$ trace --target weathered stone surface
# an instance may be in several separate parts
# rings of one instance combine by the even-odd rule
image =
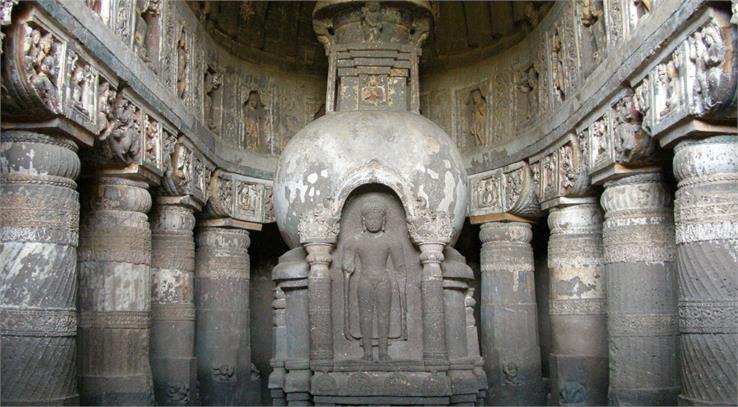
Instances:
[[[2,131],[0,145],[0,246],[0,333],[1,337],[0,386],[0,403],[10,405],[24,405],[77,404],[76,353],[77,316],[76,312],[77,274],[76,268],[79,221],[79,201],[74,180],[81,170],[75,143],[58,138],[24,131]]]
[[[738,403],[738,325],[737,320],[738,276],[736,265],[738,257],[738,136],[718,136],[700,140],[681,141],[675,148],[673,167],[675,176],[679,182],[675,200],[675,218],[679,288],[679,316],[681,379],[682,389],[678,400],[684,404],[711,404],[730,405]]]
[[[195,315],[194,292],[195,246],[193,235],[195,220],[193,212],[197,207],[187,203],[185,197],[159,197],[151,214],[152,254],[151,266],[152,274],[151,315],[151,360],[156,400],[159,405],[189,405],[198,404],[197,395],[197,364],[194,356],[195,340]]]
[[[534,286],[534,274],[533,253],[530,243],[532,236],[531,227],[528,223],[512,222],[492,222],[481,225],[480,238],[482,243],[481,260],[482,275],[481,290],[481,344],[489,386],[486,403],[506,405],[541,405],[544,400]]]
[[[606,279],[602,243],[602,213],[593,199],[591,202],[551,209],[548,222],[551,233],[548,249],[548,262],[550,273],[550,312],[552,329],[552,350],[550,363],[552,401],[557,404],[583,403],[589,405],[603,405],[607,403],[608,376],[608,364],[606,302]]]
[[[83,209],[80,227],[79,266],[79,302],[80,322],[78,356],[81,403],[95,405],[148,405],[154,403],[152,375],[149,359],[151,315],[151,235],[147,214],[152,204],[147,184],[120,177],[103,176],[85,182],[81,200]]]
[[[679,390],[678,369],[678,343],[676,251],[670,193],[660,172],[630,176],[606,183],[601,202],[605,212],[603,231],[604,255],[607,277],[609,356],[610,369],[609,403],[613,405],[676,405]]]
[[[195,299],[197,310],[196,351],[200,392],[200,402],[204,405],[237,405],[245,403],[251,372],[250,319],[249,298],[249,259],[248,250],[250,243],[249,232],[245,230],[220,227],[198,227],[197,232],[197,242],[195,280]]]

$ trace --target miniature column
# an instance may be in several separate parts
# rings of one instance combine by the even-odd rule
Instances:
[[[602,213],[594,198],[586,199],[582,203],[552,209],[549,214],[548,222],[551,233],[548,248],[548,263],[550,275],[550,313],[552,333],[552,352],[550,358],[551,380],[551,394],[554,405],[565,404],[607,405],[608,379],[608,357],[606,317],[606,280],[602,244]]]
[[[443,279],[441,265],[444,259],[443,250],[444,244],[420,243],[420,260],[423,266],[421,282],[423,317],[423,358],[426,366],[448,367],[448,354],[444,332],[444,314]]]
[[[481,321],[482,347],[489,386],[487,404],[506,405],[541,405],[544,401],[534,284],[534,262],[531,244],[532,232],[530,224],[521,222],[490,222],[481,225],[480,238],[482,243],[481,258],[482,279],[481,284]]]
[[[198,365],[198,376],[200,387],[200,401],[205,405],[236,405],[243,404],[243,393],[247,390],[251,371],[249,288],[250,261],[248,251],[250,240],[248,230],[217,226],[202,226],[197,228],[197,241],[195,283],[195,294],[197,309],[196,353]]]
[[[738,301],[738,181],[738,136],[717,136],[699,140],[685,140],[676,145],[673,163],[674,174],[679,182],[675,202],[675,219],[678,269],[681,384],[680,404],[699,404],[732,405],[738,404]]]
[[[154,403],[152,376],[149,358],[150,340],[151,273],[151,236],[147,214],[151,206],[151,200],[146,183],[116,176],[101,176],[86,184],[82,194],[83,209],[80,232],[79,261],[79,299],[80,321],[78,356],[81,403],[91,405],[146,405]]]
[[[661,174],[651,173],[629,176],[619,180],[606,183],[601,203],[606,212],[603,230],[604,256],[606,265],[607,283],[610,380],[609,401],[610,405],[676,405],[679,388],[677,355],[678,351],[677,294],[673,217],[671,207],[671,196]]]
[[[310,334],[310,355],[311,365],[315,364],[318,370],[321,363],[333,364],[333,335],[331,315],[331,286],[329,266],[331,262],[331,252],[334,244],[324,243],[304,243],[307,254],[306,260],[310,266],[308,283]]]
[[[78,403],[76,371],[76,343],[77,325],[76,304],[77,276],[76,269],[79,220],[79,201],[74,180],[80,172],[80,163],[74,142],[27,131],[3,131],[0,143],[0,208],[0,327],[1,340],[0,385],[0,404],[9,405],[32,404],[45,405]]]
[[[185,405],[196,404],[197,366],[194,355],[195,339],[195,320],[194,291],[195,247],[193,236],[195,221],[194,212],[201,208],[188,197],[158,197],[151,217],[152,241],[152,302],[151,361],[156,399],[159,405]]]

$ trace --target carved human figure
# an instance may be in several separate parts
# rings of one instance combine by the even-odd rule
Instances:
[[[479,87],[471,91],[467,104],[469,107],[469,132],[475,139],[478,145],[484,145],[486,140],[486,128],[487,106],[487,102]]]
[[[373,360],[372,344],[374,320],[376,322],[378,341],[378,359],[385,362],[390,359],[388,352],[388,341],[390,329],[390,316],[392,300],[392,272],[388,267],[388,262],[390,258],[396,270],[405,273],[405,265],[400,242],[385,233],[386,215],[386,210],[383,205],[370,202],[361,210],[363,232],[356,235],[349,243],[344,254],[342,268],[348,281],[358,268],[357,282],[358,306],[363,349],[363,360]]]
[[[516,84],[516,89],[525,94],[527,111],[526,112],[526,120],[532,118],[538,108],[538,98],[537,94],[538,82],[538,74],[533,66],[530,66],[529,68],[523,71],[521,76]]]
[[[263,133],[267,113],[261,100],[260,93],[256,90],[251,90],[247,99],[244,104],[243,111],[243,121],[244,129],[243,136],[246,140],[242,140],[242,145],[254,150],[258,150],[261,143],[261,137]]]
[[[498,198],[496,189],[495,184],[492,180],[485,180],[484,183],[484,192],[482,196],[482,203],[484,207],[488,207],[492,206],[496,203]]]
[[[218,72],[210,69],[208,69],[205,76],[204,110],[205,118],[207,125],[210,130],[215,131],[218,126],[216,121],[215,100],[214,100],[216,92],[220,87],[222,83],[221,76]]]
[[[680,60],[680,52],[675,51],[671,58],[666,65],[665,71],[666,91],[665,109],[661,112],[661,116],[665,116],[677,108],[680,99],[679,84],[679,70],[681,65]]]
[[[115,102],[114,107],[114,113],[115,121],[110,133],[110,146],[112,151],[119,160],[126,162],[131,162],[137,160],[141,151],[140,140],[140,118],[137,118],[136,107],[129,101],[122,97],[118,97]]]
[[[362,25],[364,28],[364,40],[368,42],[373,42],[377,41],[382,30],[382,21],[379,2],[369,2],[361,9],[362,13]]]
[[[554,92],[559,101],[563,101],[565,98],[565,94],[564,67],[562,51],[562,42],[557,29],[553,34],[551,55],[552,65]]]
[[[41,98],[51,107],[55,107],[57,102],[56,89],[56,65],[57,67],[56,53],[53,46],[53,36],[49,33],[42,35],[38,29],[33,29],[27,36],[24,44],[25,58],[25,67],[31,82]]]

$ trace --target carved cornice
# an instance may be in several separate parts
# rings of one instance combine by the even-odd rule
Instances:
[[[208,215],[216,217],[227,217],[246,222],[263,223],[274,222],[274,218],[271,198],[272,192],[272,187],[270,182],[223,171],[217,170],[212,173],[209,197],[207,208]]]

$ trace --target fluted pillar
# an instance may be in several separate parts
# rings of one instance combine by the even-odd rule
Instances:
[[[606,279],[602,243],[602,213],[594,198],[588,202],[551,209],[548,222],[551,233],[548,248],[548,262],[550,277],[550,313],[552,333],[552,352],[550,358],[552,401],[557,404],[607,405],[608,379],[608,357],[606,315]]]
[[[244,403],[244,393],[247,389],[250,378],[251,356],[250,330],[249,287],[250,266],[248,250],[250,243],[249,232],[244,229],[210,226],[204,226],[197,229],[197,241],[195,283],[195,296],[197,308],[196,351],[200,389],[200,400],[203,405],[238,405]]]
[[[482,243],[481,256],[482,279],[481,284],[481,343],[489,386],[486,404],[505,405],[541,405],[544,400],[537,322],[537,311],[534,288],[534,259],[531,245],[532,233],[530,224],[518,222],[490,222],[481,225],[480,238]]]
[[[1,336],[0,391],[0,405],[44,404],[78,404],[76,372],[76,345],[77,317],[75,308],[77,285],[76,269],[79,219],[79,201],[74,180],[80,172],[80,162],[76,154],[77,148],[73,142],[45,135],[23,131],[3,131],[0,140],[0,332]]]
[[[603,235],[607,280],[610,382],[609,399],[611,405],[676,405],[679,388],[677,356],[678,344],[676,261],[671,195],[660,173],[653,173],[632,176],[606,183],[601,202],[605,212]]]
[[[675,201],[675,219],[678,269],[681,382],[680,404],[738,405],[738,176],[738,136],[717,136],[701,140],[681,141],[675,148],[673,171],[679,183]]]
[[[80,232],[79,261],[79,300],[80,322],[78,356],[81,403],[93,405],[145,405],[154,403],[152,376],[149,358],[151,289],[151,236],[147,214],[151,206],[151,200],[146,183],[115,176],[102,176],[86,184],[82,197],[83,207]]]
[[[152,242],[152,293],[151,360],[156,400],[159,405],[187,405],[196,404],[197,364],[194,356],[195,336],[194,278],[195,247],[193,236],[193,229],[195,225],[194,211],[200,208],[189,199],[184,197],[159,197],[151,216]]]

